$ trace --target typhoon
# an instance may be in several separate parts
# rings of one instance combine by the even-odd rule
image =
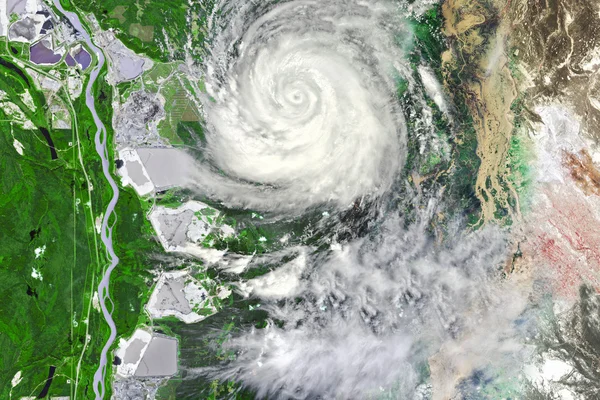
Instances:
[[[295,1],[278,4],[269,2],[234,2],[222,6],[232,14],[212,20],[216,32],[206,64],[206,87],[209,95],[203,105],[207,126],[207,152],[209,165],[223,174],[218,177],[206,167],[196,178],[196,184],[223,201],[265,211],[299,212],[323,204],[344,209],[361,197],[377,198],[389,189],[405,158],[406,126],[396,101],[394,76],[405,74],[402,51],[393,41],[403,36],[403,25],[391,5],[345,2]]]
[[[37,398],[272,400],[599,400],[600,386],[600,1],[594,0],[144,0],[143,6],[122,0],[6,0],[0,8],[0,105],[1,167],[0,220],[5,236],[0,242],[0,365],[0,399]]]
[[[246,281],[232,281],[239,293],[259,300],[270,321],[266,329],[249,328],[233,335],[226,345],[236,356],[217,365],[189,370],[190,375],[240,382],[261,397],[292,399],[401,398],[431,398],[431,378],[438,383],[434,398],[449,398],[461,384],[464,391],[472,388],[471,376],[491,376],[512,366],[525,351],[512,322],[524,312],[526,291],[518,284],[499,281],[499,266],[505,261],[507,245],[506,233],[494,227],[470,233],[459,213],[447,224],[445,234],[437,235],[428,228],[436,216],[448,211],[451,196],[441,184],[425,192],[411,190],[405,169],[408,154],[407,121],[420,136],[416,151],[441,145],[433,135],[431,106],[426,97],[437,101],[451,130],[451,116],[436,79],[425,64],[418,66],[422,76],[415,79],[406,52],[411,46],[411,28],[401,7],[394,2],[330,1],[298,1],[276,2],[225,1],[211,20],[211,50],[203,63],[207,93],[203,101],[206,138],[205,158],[197,163],[192,188],[228,206],[260,210],[280,221],[316,212],[320,219],[315,226],[319,239],[308,244],[296,242],[270,254],[256,255],[250,265],[281,265],[265,275]],[[401,80],[410,83],[410,103],[400,104],[397,93]]]

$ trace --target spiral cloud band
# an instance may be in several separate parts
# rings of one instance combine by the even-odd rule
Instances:
[[[218,7],[229,11],[212,20],[215,35],[211,53],[206,62],[206,86],[209,96],[203,104],[206,121],[207,155],[211,168],[205,166],[194,180],[202,190],[227,203],[265,210],[298,210],[327,203],[344,208],[361,196],[377,197],[388,189],[404,158],[405,123],[394,99],[394,77],[403,73],[402,53],[395,41],[402,26],[402,22],[391,17],[389,6],[350,1],[292,1],[276,4],[266,3],[259,5],[248,2],[228,2]]]
[[[260,307],[273,320],[264,328],[235,333],[225,346],[235,353],[235,358],[211,367],[188,368],[185,376],[236,381],[256,392],[257,398],[290,399],[431,398],[433,381],[437,391],[433,398],[452,399],[456,388],[477,371],[509,370],[524,352],[513,321],[524,312],[526,291],[517,284],[501,283],[499,265],[505,260],[507,241],[502,230],[491,229],[471,234],[460,221],[445,221],[450,237],[440,242],[432,240],[430,228],[434,216],[444,215],[443,189],[423,191],[404,187],[399,175],[406,158],[406,126],[396,95],[398,77],[408,80],[410,100],[426,105],[423,93],[407,64],[403,49],[409,37],[402,12],[393,1],[325,0],[270,1],[226,0],[219,4],[211,20],[211,52],[204,61],[207,95],[203,102],[206,133],[205,158],[193,180],[199,191],[228,205],[270,212],[274,215],[300,214],[323,205],[340,211],[336,224],[317,248],[304,243],[263,255],[256,265],[277,265],[277,269],[255,278],[235,283],[239,292],[260,300]],[[422,113],[404,107],[416,124],[431,124],[431,110],[424,106]],[[420,67],[432,94],[439,90],[424,66]],[[402,202],[355,202],[359,198],[376,199],[384,196]],[[413,215],[404,213],[413,204]]]

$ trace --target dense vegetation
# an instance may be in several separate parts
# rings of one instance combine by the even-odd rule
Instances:
[[[8,383],[19,370],[23,379],[12,391],[13,397],[37,395],[45,384],[50,366],[58,367],[50,392],[54,395],[72,395],[80,356],[84,367],[80,372],[80,391],[86,393],[93,363],[104,340],[101,319],[98,313],[89,312],[96,279],[102,268],[104,256],[94,235],[94,210],[102,209],[103,185],[94,171],[101,171],[93,150],[93,138],[86,135],[85,113],[80,113],[81,126],[70,129],[53,129],[44,94],[36,89],[30,76],[6,54],[1,54],[0,86],[6,93],[6,101],[15,104],[33,125],[34,129],[26,129],[13,116],[0,108],[1,171],[0,182],[0,223],[3,229],[0,235],[0,291],[3,301],[0,307],[0,346],[4,352],[0,362],[0,381]],[[24,104],[22,98],[26,91],[32,96],[34,108]],[[80,141],[87,179],[79,159],[77,141]],[[72,109],[79,111],[85,106],[81,100],[73,100]],[[72,101],[66,91],[61,90],[58,94],[68,105]],[[3,385],[0,396],[7,399],[11,385]],[[23,155],[17,152],[14,140],[21,142]],[[94,333],[86,345],[87,329]],[[87,191],[92,184],[94,191]]]

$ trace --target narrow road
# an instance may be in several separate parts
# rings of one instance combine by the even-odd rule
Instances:
[[[110,164],[106,144],[107,137],[106,128],[98,116],[95,107],[95,101],[92,91],[93,85],[97,78],[99,73],[105,62],[104,56],[100,49],[94,45],[88,33],[84,28],[79,18],[75,13],[64,10],[59,0],[53,0],[55,6],[70,22],[82,36],[89,49],[94,53],[98,62],[91,72],[85,92],[86,98],[86,104],[92,114],[97,130],[95,136],[95,148],[101,159],[104,176],[113,190],[113,195],[105,211],[101,229],[101,239],[106,249],[110,263],[103,276],[98,287],[99,300],[103,315],[110,329],[110,335],[102,350],[98,368],[94,375],[93,387],[96,400],[104,399],[105,391],[105,380],[108,357],[108,352],[115,340],[117,331],[112,315],[112,306],[110,312],[106,305],[107,301],[112,303],[109,294],[109,286],[110,276],[119,261],[113,249],[112,234],[112,226],[108,225],[109,218],[114,214],[116,221],[116,215],[114,211],[119,195],[119,188],[110,173]]]

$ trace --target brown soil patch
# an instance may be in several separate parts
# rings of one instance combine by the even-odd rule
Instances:
[[[199,117],[198,110],[194,107],[194,103],[193,102],[189,102],[183,113],[181,117],[181,121],[195,121],[193,122],[199,121]]]
[[[600,195],[600,172],[593,163],[592,159],[587,150],[583,149],[577,154],[571,153],[565,151],[563,155],[563,164],[570,172],[571,176],[579,187],[588,195]]]
[[[590,95],[594,90],[594,76],[598,76],[598,68],[588,66],[596,56],[595,49],[600,48],[600,14],[598,10],[598,0],[541,1],[521,0],[511,0],[507,8],[512,25],[513,46],[519,50],[519,61],[532,77],[534,85],[528,91],[532,98],[540,98],[569,103],[581,118],[583,133],[600,142],[600,111]]]

